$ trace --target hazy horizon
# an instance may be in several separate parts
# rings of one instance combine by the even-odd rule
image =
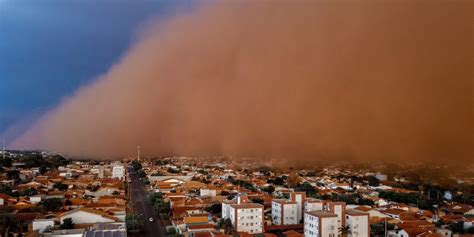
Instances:
[[[181,155],[217,155],[275,157],[298,164],[337,159],[361,161],[394,160],[398,161],[457,162],[472,160],[474,154],[473,103],[473,63],[474,55],[471,1],[399,1],[395,2],[359,1],[311,1],[291,2],[278,0],[257,2],[244,1],[228,2],[205,1],[196,10],[183,12],[151,25],[117,63],[102,75],[63,100],[59,106],[50,111],[12,145],[18,148],[40,148],[77,156],[100,157],[118,157],[133,153],[137,144],[143,147],[144,155],[166,153]]]

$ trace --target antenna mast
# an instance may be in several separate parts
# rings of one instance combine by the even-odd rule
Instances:
[[[5,154],[6,156],[5,151],[5,138],[3,138],[3,149],[2,156],[3,154],[3,159],[5,159]]]
[[[140,146],[137,146],[137,158],[139,162],[140,160]]]

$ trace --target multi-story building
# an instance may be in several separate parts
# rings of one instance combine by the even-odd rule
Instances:
[[[245,193],[240,193],[232,200],[224,200],[222,203],[222,215],[221,215],[223,219],[230,218],[230,205],[235,204],[241,204],[250,203],[250,201]]]
[[[349,231],[348,236],[351,237],[366,237],[370,236],[369,213],[362,212],[354,210],[347,210],[346,213],[346,224],[349,228]]]
[[[304,204],[304,210],[305,212],[316,211],[323,211],[324,209],[324,201],[317,199],[307,199]]]
[[[263,233],[264,209],[263,205],[255,203],[246,203],[244,204],[231,204],[229,209],[229,214],[232,224],[237,232],[243,232],[251,234]]]
[[[292,192],[290,195],[290,199],[295,202],[297,203],[297,223],[300,223],[301,219],[302,221],[304,210],[304,205],[306,198],[306,193],[304,192]]]
[[[314,237],[337,237],[338,235],[337,219],[337,215],[329,212],[319,211],[311,211],[305,213],[304,218],[304,235]]]
[[[345,226],[346,207],[346,203],[344,202],[334,202],[328,201],[330,202],[326,202],[327,210],[326,208],[327,211],[337,215],[337,229],[339,229],[344,226]]]
[[[237,204],[237,201],[233,200],[224,200],[222,203],[222,209],[221,207],[222,213],[221,215],[223,219],[231,218],[230,217],[230,205]]]
[[[121,180],[124,179],[125,175],[125,167],[122,165],[114,165],[112,169],[112,178],[116,178]]]
[[[288,200],[286,199],[275,199],[273,200],[272,201],[272,220],[273,224],[278,225],[285,225],[298,224],[299,222],[297,216],[298,212],[297,208],[298,210],[297,202]]]

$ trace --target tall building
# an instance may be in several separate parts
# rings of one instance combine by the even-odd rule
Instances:
[[[297,202],[289,200],[283,199],[275,199],[273,200],[272,201],[272,223],[276,225],[287,225],[298,224],[299,222],[297,217],[298,213],[298,209]]]
[[[243,232],[253,234],[263,233],[264,209],[263,205],[255,203],[247,203],[243,204],[231,204],[229,210],[229,214],[232,224],[237,232]]]
[[[125,169],[124,165],[114,165],[112,169],[112,178],[116,178],[122,180],[124,179],[125,175]]]
[[[337,219],[337,215],[332,213],[321,211],[311,211],[305,213],[304,218],[304,235],[314,237],[338,237]]]
[[[327,211],[328,211],[336,215],[337,215],[337,229],[338,229],[346,225],[345,223],[346,207],[346,203],[344,202],[327,202]]]
[[[366,213],[354,210],[347,210],[346,213],[346,224],[349,228],[349,232],[348,236],[351,237],[368,237],[370,236],[369,213]]]
[[[304,204],[304,210],[305,212],[316,211],[323,211],[324,209],[324,201],[317,199],[307,199]]]
[[[301,219],[302,221],[304,210],[304,205],[306,198],[306,193],[304,192],[292,192],[290,195],[290,199],[295,202],[297,203],[297,223],[300,223]]]

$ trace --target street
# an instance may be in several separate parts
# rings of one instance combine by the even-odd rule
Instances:
[[[129,185],[129,195],[132,207],[133,212],[141,216],[143,220],[144,224],[143,231],[138,235],[140,236],[157,237],[166,236],[166,231],[161,219],[157,214],[148,196],[143,183],[140,180],[135,171],[134,172],[132,168],[128,168],[129,175],[131,182],[127,185]],[[155,221],[150,223],[149,219],[151,216]]]

